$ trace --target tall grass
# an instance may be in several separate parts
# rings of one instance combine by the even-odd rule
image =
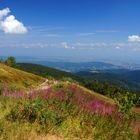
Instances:
[[[77,85],[73,84],[68,84],[60,83],[54,86],[50,86],[44,90],[34,91],[30,91],[30,93],[14,92],[4,92],[0,98],[1,106],[1,113],[0,126],[0,139],[9,139],[13,138],[17,139],[21,137],[24,139],[29,139],[33,135],[40,136],[42,135],[47,136],[47,134],[63,136],[61,137],[66,138],[74,139],[74,138],[94,140],[140,140],[140,121],[137,115],[131,113],[126,115],[124,112],[119,112],[118,106],[106,101],[98,97],[88,93]]]

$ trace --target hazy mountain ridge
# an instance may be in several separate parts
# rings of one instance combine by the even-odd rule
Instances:
[[[53,62],[41,61],[37,61],[36,63],[47,66],[62,70],[69,72],[76,72],[84,70],[101,70],[116,69],[120,69],[123,67],[113,65],[108,63],[100,62]]]

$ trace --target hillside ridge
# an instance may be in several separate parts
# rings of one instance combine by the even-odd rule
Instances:
[[[29,88],[33,86],[34,88],[34,86],[39,84],[40,83],[41,83],[46,79],[42,77],[34,74],[30,73],[20,70],[19,70],[15,68],[10,67],[4,64],[0,64],[0,83],[1,85],[5,84],[5,85],[13,87],[18,88],[24,89]]]

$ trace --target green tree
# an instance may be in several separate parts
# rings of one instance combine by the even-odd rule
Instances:
[[[0,58],[0,63],[3,63],[4,62],[2,58]]]
[[[9,56],[5,62],[6,65],[11,67],[15,67],[16,65],[16,61],[15,57],[10,56],[10,58]]]

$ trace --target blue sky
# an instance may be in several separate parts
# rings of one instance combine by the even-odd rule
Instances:
[[[140,0],[0,0],[0,49],[1,55],[29,56],[36,56],[65,57],[81,61],[84,59],[91,60],[109,60],[131,62],[138,62],[140,58],[140,14]]]

